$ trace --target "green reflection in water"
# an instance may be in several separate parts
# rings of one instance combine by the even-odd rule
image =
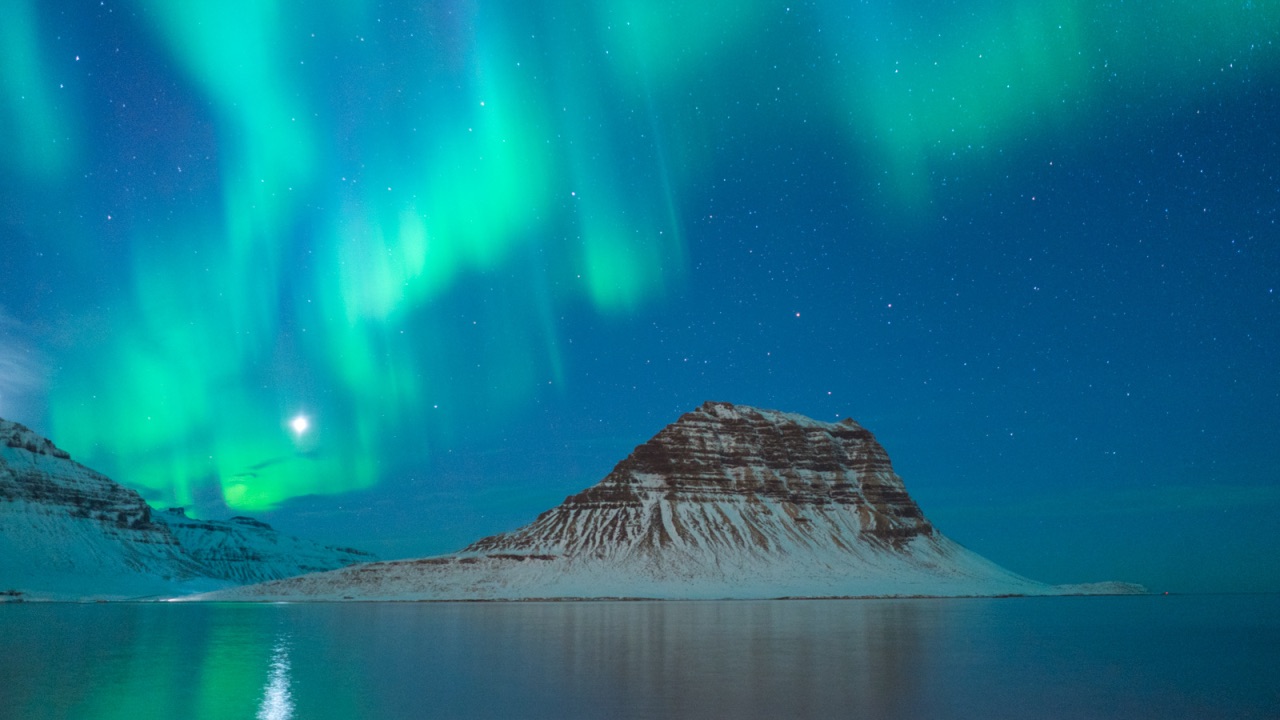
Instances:
[[[825,601],[526,603],[360,603],[265,605],[125,604],[0,606],[0,678],[0,712],[26,720],[136,718],[251,718],[266,709],[282,648],[288,653],[288,695],[298,720],[493,717],[537,718],[646,716],[657,717],[951,717],[959,707],[975,717],[1004,717],[1012,707],[1035,707],[1042,718],[1148,716],[1199,719],[1208,707],[1222,717],[1265,717],[1274,705],[1274,671],[1280,646],[1276,595]]]

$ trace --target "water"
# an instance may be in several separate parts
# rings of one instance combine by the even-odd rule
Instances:
[[[1280,718],[1280,596],[1189,596],[966,600],[465,604],[230,605],[162,604],[0,606],[0,717],[30,720],[49,718],[261,718],[267,720],[445,718]]]

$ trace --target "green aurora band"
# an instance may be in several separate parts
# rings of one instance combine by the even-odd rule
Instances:
[[[1175,1],[1140,10],[1080,0],[989,0],[940,18],[936,35],[903,34],[892,10],[828,2],[794,10],[762,1],[689,3],[660,0],[405,3],[394,20],[374,1],[312,4],[266,0],[136,0],[128,5],[177,74],[204,100],[217,143],[218,200],[165,209],[163,221],[130,226],[128,275],[103,297],[92,327],[80,329],[74,342],[89,349],[62,365],[51,386],[51,434],[79,458],[143,488],[156,504],[188,504],[215,489],[231,509],[260,512],[298,495],[336,493],[372,486],[390,471],[384,450],[392,443],[428,454],[466,413],[512,410],[571,381],[560,319],[589,310],[606,322],[623,322],[679,291],[687,270],[684,224],[699,212],[685,203],[717,168],[717,143],[727,127],[767,135],[798,130],[781,107],[808,106],[814,126],[838,130],[862,183],[884,184],[889,202],[906,209],[928,205],[932,186],[958,162],[981,163],[1003,139],[1086,122],[1101,103],[1139,91],[1135,76],[1164,75],[1173,87],[1205,82],[1232,56],[1273,64],[1280,21],[1277,4]],[[19,0],[0,32],[0,127],[13,139],[3,160],[30,181],[54,185],[90,136],[79,126],[77,99],[51,97],[54,50],[44,46],[32,0]],[[774,80],[734,76],[734,59],[770,47],[813,42],[822,61],[784,70],[805,82],[777,86],[778,109],[739,107],[747,89]],[[289,420],[300,413],[312,419],[307,432],[291,432]]]

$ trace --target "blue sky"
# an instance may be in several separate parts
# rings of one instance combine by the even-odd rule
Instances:
[[[948,3],[594,2],[471,3],[104,2],[96,6],[18,0],[0,44],[0,166],[0,416],[27,423],[160,506],[184,505],[211,516],[248,512],[293,532],[395,556],[443,552],[518,524],[603,476],[636,445],[708,398],[858,422],[875,432],[929,518],[952,538],[1023,574],[1048,581],[1133,580],[1162,591],[1280,590],[1280,487],[1274,445],[1280,429],[1279,123],[1280,13],[1272,3],[1174,2],[1147,9],[1079,0]]]

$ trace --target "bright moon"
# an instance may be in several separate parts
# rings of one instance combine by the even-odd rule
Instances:
[[[296,434],[300,435],[304,433],[308,430],[310,423],[308,418],[303,415],[299,415],[290,420],[290,426]]]

